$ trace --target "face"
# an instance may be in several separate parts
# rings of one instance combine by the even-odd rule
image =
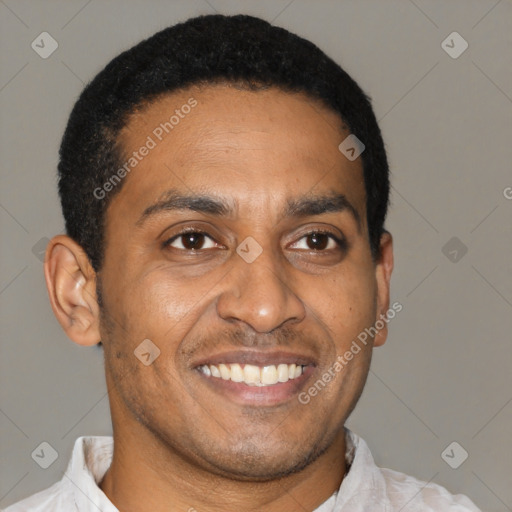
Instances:
[[[153,435],[171,451],[207,471],[240,479],[268,479],[300,470],[332,446],[361,393],[368,371],[372,348],[370,342],[339,371],[332,371],[336,358],[345,353],[360,333],[375,323],[386,304],[387,282],[371,257],[365,211],[365,193],[361,158],[349,162],[337,147],[349,133],[336,114],[306,96],[270,89],[254,92],[218,85],[188,90],[163,97],[132,116],[120,137],[127,159],[137,158],[107,210],[105,260],[100,275],[104,308],[101,330],[115,431],[126,433],[142,428]],[[305,404],[304,394],[331,369],[331,377]]]

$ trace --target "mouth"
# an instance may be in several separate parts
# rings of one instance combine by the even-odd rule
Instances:
[[[240,352],[223,354],[199,362],[194,368],[205,383],[217,394],[243,405],[276,405],[290,400],[298,394],[312,375],[316,364],[311,358],[291,354],[279,353],[270,353]]]
[[[225,364],[221,363],[217,365],[202,365],[197,369],[208,377],[212,377],[239,383],[241,382],[249,386],[265,387],[287,382],[290,380],[296,379],[303,375],[306,365],[302,365],[281,363],[262,367],[249,364]]]

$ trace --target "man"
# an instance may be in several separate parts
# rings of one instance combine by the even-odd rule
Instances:
[[[60,151],[59,188],[67,234],[54,237],[48,245],[45,272],[52,307],[67,336],[82,346],[103,345],[114,437],[82,437],[77,440],[67,472],[59,483],[13,506],[6,511],[237,511],[478,511],[468,498],[391,470],[376,467],[365,441],[344,427],[364,388],[373,348],[386,342],[388,320],[402,306],[390,303],[389,286],[393,264],[392,237],[384,228],[388,199],[388,166],[382,138],[368,98],[343,70],[309,42],[255,17],[218,15],[195,18],[157,34],[117,57],[85,89],[71,114]]]

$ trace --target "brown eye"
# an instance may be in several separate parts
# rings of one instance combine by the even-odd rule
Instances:
[[[193,250],[191,249],[201,249],[204,243],[205,238],[204,234],[198,233],[190,233],[181,236],[182,240],[182,244],[185,249]]]
[[[344,247],[344,243],[333,234],[329,232],[314,231],[305,235],[298,241],[294,245],[294,247],[302,250],[325,252],[331,250],[339,249]]]
[[[310,249],[317,250],[324,250],[328,245],[330,238],[326,234],[322,233],[314,233],[307,236],[307,242]]]
[[[164,247],[169,246],[179,250],[189,251],[193,251],[212,248],[215,247],[215,244],[210,236],[205,233],[197,231],[191,231],[189,232],[181,233],[173,237],[164,243]],[[207,245],[209,241],[210,245]]]

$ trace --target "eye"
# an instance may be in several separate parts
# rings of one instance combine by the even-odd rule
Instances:
[[[182,251],[197,251],[215,248],[217,245],[214,239],[208,233],[191,228],[183,231],[175,235],[163,243],[163,248],[170,247]],[[345,241],[340,239],[332,233],[327,231],[313,231],[304,235],[290,247],[302,250],[320,252],[327,252],[345,248]]]
[[[339,249],[345,247],[345,243],[332,233],[323,231],[316,231],[305,234],[300,240],[291,247],[303,250],[316,251],[321,251],[321,252]],[[299,246],[300,241],[305,241],[301,243],[302,247]]]
[[[187,230],[189,231],[184,231],[176,235],[164,242],[163,246],[168,247],[169,246],[179,250],[193,251],[214,248],[216,245],[212,237],[211,237],[205,232],[194,230]]]

